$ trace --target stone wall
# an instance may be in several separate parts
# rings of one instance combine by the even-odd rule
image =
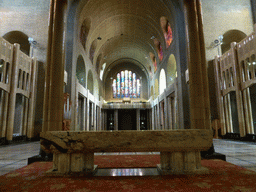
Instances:
[[[36,56],[40,62],[45,63],[46,59],[46,52],[48,36],[48,19],[50,3],[50,0],[32,0],[34,1],[26,0],[17,0],[13,1],[7,0],[0,0],[0,19],[1,23],[0,32],[0,36],[3,36],[8,33],[12,31],[20,31],[27,35],[28,37],[32,37],[37,43],[37,47],[34,52],[34,56]]]
[[[219,37],[217,36],[223,35],[227,32],[231,30],[237,30],[241,31],[247,35],[253,32],[253,20],[250,0],[231,0],[233,1],[225,0],[202,0],[203,23],[204,27],[204,32],[206,51],[206,60],[213,60],[218,53],[217,48],[213,48],[213,41]]]
[[[48,21],[50,4],[50,0],[17,0],[13,1],[7,0],[0,0],[0,36],[4,36],[8,33],[15,31],[19,31],[23,33],[29,37],[32,37],[37,43],[35,47],[33,52],[33,56],[38,58],[39,64],[38,68],[37,95],[36,108],[35,125],[35,131],[34,136],[38,137],[42,127],[43,106],[44,80],[44,74],[46,62],[46,55],[48,36]]]
[[[218,56],[218,48],[214,46],[214,40],[218,39],[219,35],[224,35],[233,30],[244,35],[250,35],[253,31],[253,18],[252,13],[251,4],[250,0],[231,0],[233,1],[225,0],[202,0],[203,25],[204,29],[204,33],[206,52],[206,58],[208,66],[209,86],[210,96],[211,114],[213,119],[219,118],[218,117],[216,102],[216,94],[214,77],[213,68],[213,63],[212,61],[217,54]],[[229,41],[236,41],[241,38],[236,35],[230,35]],[[224,46],[229,46],[228,44]]]

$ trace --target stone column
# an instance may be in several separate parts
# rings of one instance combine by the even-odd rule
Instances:
[[[167,130],[169,129],[168,124],[168,116],[169,112],[168,114],[168,108],[167,97],[166,90],[164,90],[164,117],[163,115],[164,119],[164,125],[165,123],[164,129]]]
[[[173,128],[172,123],[173,125],[173,121],[171,120],[173,120],[172,115],[173,117],[172,105],[172,101],[170,96],[168,97],[167,98],[167,117],[166,117],[168,120],[168,125],[167,125],[169,130],[172,130]]]
[[[186,25],[187,41],[188,60],[189,78],[189,82],[190,86],[189,90],[190,108],[190,129],[205,129],[206,124],[205,121],[206,120],[205,113],[206,110],[205,105],[204,83],[203,74],[202,59],[200,43],[200,31],[199,27],[201,27],[198,22],[199,20],[198,15],[197,4],[197,0],[184,0],[185,10]]]
[[[139,132],[140,128],[140,109],[136,109],[136,128]]]
[[[8,109],[9,113],[7,119],[7,141],[11,141],[13,137],[14,118],[15,114],[16,95],[17,88],[18,82],[18,67],[19,59],[20,45],[18,44],[14,44],[14,57],[12,66],[11,81],[10,80],[11,85],[10,89],[9,102]]]
[[[84,102],[83,103],[83,118],[82,116],[83,120],[83,131],[86,131],[87,121],[87,98],[85,97],[83,97]]]
[[[246,135],[245,126],[244,111],[243,106],[243,102],[242,91],[239,85],[241,81],[239,73],[233,73],[233,78],[236,90],[236,98],[237,104],[238,116],[239,128],[240,132],[240,136],[243,137]],[[234,41],[232,44],[231,42],[231,47],[233,55],[232,59],[235,64],[235,70],[233,70],[239,72],[239,65],[237,61],[237,57],[236,44]]]
[[[65,39],[64,35],[65,17],[65,11],[67,7],[67,0],[51,0],[49,22],[48,42],[47,61],[45,90],[44,105],[44,118],[43,131],[62,131],[63,102],[63,97],[64,75],[64,49],[65,51],[64,43]]]
[[[154,128],[155,126],[155,116],[154,118],[155,114],[154,105],[151,110],[151,130],[152,130],[156,129]]]
[[[5,138],[6,137],[6,133],[7,117],[8,107],[9,97],[9,93],[4,91],[4,98],[3,102],[4,101],[3,109],[2,113],[3,112],[2,127],[2,133],[1,131],[2,135],[1,136]]]
[[[202,74],[203,84],[204,95],[205,109],[205,129],[211,129],[211,119],[210,104],[209,89],[208,76],[208,72],[207,68],[208,68],[206,61],[205,47],[205,43],[203,30],[202,11],[201,0],[196,0],[197,4],[198,21],[199,37],[199,41],[201,57]]]
[[[28,106],[29,99],[25,97],[22,98],[24,98],[23,111],[24,115],[23,113],[23,134],[21,135],[26,136],[28,136],[28,126],[27,128],[28,122],[28,110],[29,104]]]
[[[37,84],[37,79],[38,63],[36,59],[33,59],[33,69],[31,75],[30,91],[31,93],[29,100],[28,118],[28,132],[27,134],[28,138],[32,138],[34,135],[34,129],[35,111],[36,100]]]
[[[114,112],[114,130],[118,130],[118,109],[115,109]]]

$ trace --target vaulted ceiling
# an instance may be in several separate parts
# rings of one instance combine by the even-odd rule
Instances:
[[[85,50],[88,55],[90,54],[91,47],[93,43],[95,47],[93,61],[93,65],[100,68],[103,63],[107,63],[106,68],[113,67],[113,63],[118,64],[122,63],[124,60],[139,63],[141,68],[149,73],[149,69],[153,69],[153,63],[149,55],[150,52],[154,53],[157,58],[157,52],[154,43],[153,38],[157,38],[160,42],[163,48],[165,47],[164,35],[160,23],[160,18],[165,15],[170,21],[170,12],[163,2],[160,0],[89,0],[81,10],[79,20],[78,31],[85,22],[88,29],[88,35],[86,39]]]

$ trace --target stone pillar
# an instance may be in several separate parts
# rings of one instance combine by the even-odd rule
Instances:
[[[204,95],[205,109],[205,129],[211,129],[211,119],[210,104],[209,89],[208,76],[208,72],[207,68],[208,68],[206,61],[205,47],[205,43],[203,29],[202,13],[202,9],[201,0],[196,0],[197,4],[198,21],[199,37],[199,42],[200,48],[201,58],[202,74]]]
[[[4,91],[4,98],[3,103],[4,101],[3,110],[2,125],[2,130],[1,134],[3,134],[0,136],[5,138],[6,137],[6,133],[7,119],[8,106],[9,98],[9,93]]]
[[[136,109],[136,129],[139,130],[140,130],[140,109]]]
[[[167,97],[166,90],[164,90],[164,120],[165,128],[164,126],[165,130],[168,130],[169,129],[168,124],[168,118],[169,120],[168,116],[169,112],[168,114],[168,106]]]
[[[86,125],[86,130],[89,131],[90,129],[90,118],[89,120],[90,116],[90,113],[89,115],[90,111],[90,104],[89,95],[89,91],[87,88],[87,103],[86,101],[87,105],[86,110],[87,118],[87,122],[86,123],[87,127]]]
[[[83,106],[83,118],[82,116],[83,120],[83,131],[86,131],[87,121],[87,98],[85,97],[82,98],[84,99]]]
[[[190,111],[190,129],[205,129],[206,124],[205,122],[206,118],[205,114],[206,110],[205,105],[204,82],[203,74],[202,59],[200,43],[200,31],[199,27],[201,27],[198,22],[200,18],[198,15],[197,4],[197,0],[184,0],[185,10],[186,25],[187,41],[188,60],[189,78],[189,84],[190,88],[189,89]]]
[[[168,125],[167,125],[169,130],[172,130],[173,129],[173,125],[172,127],[173,124],[173,122],[172,119],[173,121],[172,115],[173,117],[172,105],[172,101],[170,96],[168,97],[167,98],[167,113]]]
[[[155,128],[155,114],[154,105],[151,110],[151,130],[154,130]]]
[[[65,17],[65,11],[67,7],[67,0],[51,0],[49,22],[48,42],[47,59],[47,64],[45,80],[46,79],[45,85],[44,106],[44,114],[43,132],[48,131],[62,131],[63,102],[63,97],[64,75],[64,43],[65,39],[64,35]]]
[[[115,109],[114,112],[114,130],[118,130],[118,109]]]
[[[19,44],[14,44],[14,58],[12,66],[12,73],[10,84],[11,82],[9,101],[8,109],[9,113],[7,120],[7,141],[11,141],[13,137],[14,118],[15,114],[16,95],[16,93],[18,82],[18,69],[20,46]]]
[[[246,135],[245,127],[244,110],[243,105],[243,101],[242,92],[240,87],[239,84],[241,81],[239,73],[234,73],[233,76],[235,86],[236,90],[236,98],[237,104],[238,116],[239,128],[240,136],[243,137]],[[237,61],[237,57],[236,44],[234,41],[232,44],[231,42],[231,47],[233,55],[232,59],[235,64],[235,71],[239,71],[239,65]]]
[[[25,97],[22,98],[24,98],[23,111],[24,115],[23,113],[23,134],[21,135],[26,136],[27,136],[28,131],[27,127],[28,123],[27,125],[28,121],[28,110],[29,104],[28,106],[29,99]]]
[[[33,68],[31,75],[31,83],[30,90],[31,94],[29,100],[28,118],[28,132],[27,134],[28,138],[32,138],[34,135],[34,127],[35,113],[36,97],[37,83],[37,79],[38,63],[36,59],[33,59],[33,65],[32,70]]]
[[[5,94],[5,91],[4,90],[0,90],[0,135],[1,133],[0,137],[2,137],[2,133],[3,125],[2,127],[3,122],[4,118],[3,120],[4,112],[4,102],[5,96],[4,98]]]

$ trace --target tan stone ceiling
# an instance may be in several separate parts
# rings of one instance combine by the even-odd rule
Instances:
[[[103,63],[107,64],[106,68],[113,63],[119,60],[126,59],[135,60],[145,66],[146,70],[149,70],[149,65],[153,70],[153,65],[151,60],[149,57],[149,52],[153,52],[157,56],[153,40],[150,38],[153,36],[159,40],[163,48],[165,47],[164,36],[160,24],[160,17],[165,16],[169,19],[170,13],[166,6],[165,6],[161,0],[90,0],[83,8],[79,19],[79,23],[78,27],[80,28],[84,20],[90,21],[90,28],[86,43],[86,52],[89,56],[89,51],[93,41],[97,40],[97,44],[92,65],[96,66],[97,58],[101,53],[102,57],[98,66],[100,68]],[[101,40],[96,39],[100,36]]]

